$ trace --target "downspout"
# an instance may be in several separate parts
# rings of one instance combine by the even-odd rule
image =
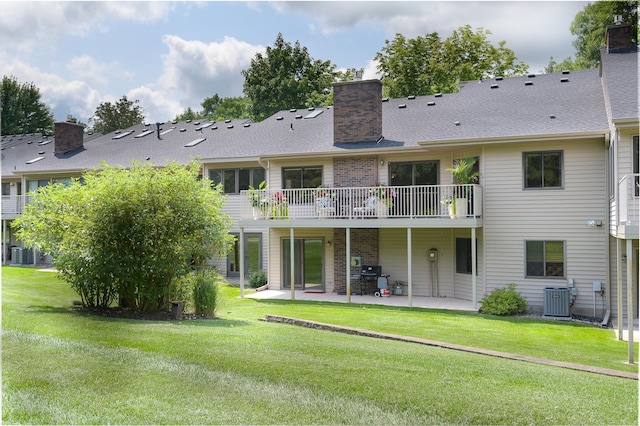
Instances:
[[[605,223],[607,227],[607,231],[604,233],[605,249],[605,257],[606,263],[605,270],[607,278],[605,286],[606,289],[607,299],[605,319],[609,317],[611,310],[611,262],[610,235],[611,217],[610,198],[608,193],[611,185],[610,167],[609,160],[609,153],[606,148],[604,152],[605,160],[605,182],[608,202],[605,205]],[[610,146],[611,139],[609,135],[605,133],[605,147]],[[606,327],[604,323],[601,326]]]

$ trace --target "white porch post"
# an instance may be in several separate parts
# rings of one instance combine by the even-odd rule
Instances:
[[[346,287],[347,303],[351,303],[351,276],[350,272],[351,270],[350,257],[351,259],[350,252],[350,228],[345,228],[346,248]]]
[[[6,262],[6,220],[2,220],[2,252],[1,256],[2,264],[3,266]]]
[[[240,253],[239,254],[240,282],[240,297],[244,299],[245,277],[244,254],[244,227],[240,227],[239,244],[239,249]]]
[[[618,340],[621,341],[623,340],[623,323],[622,286],[622,242],[620,238],[616,238],[616,258],[616,283],[617,305],[617,322]]]
[[[632,243],[632,239],[627,239],[626,242],[627,270],[627,317],[628,339],[628,362],[633,365],[634,361],[634,349],[633,340],[634,342],[633,333],[634,322],[633,301],[633,268],[634,260]]]
[[[407,256],[408,262],[407,260],[408,274],[408,306],[412,308],[412,229],[407,227]]]
[[[472,299],[474,310],[478,310],[477,301],[477,261],[476,257],[477,253],[476,246],[476,229],[474,226],[471,230],[471,248],[472,270]]]
[[[290,278],[291,292],[291,300],[295,300],[295,249],[294,232],[294,228],[290,228],[290,272],[291,280]]]

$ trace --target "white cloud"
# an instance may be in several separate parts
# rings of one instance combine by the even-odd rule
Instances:
[[[52,40],[61,39],[68,36],[81,37],[92,31],[106,31],[105,22],[112,21],[125,20],[142,23],[156,21],[165,18],[174,6],[169,2],[123,2],[117,1],[75,2],[56,2],[2,1],[2,12],[0,16],[0,46],[4,49],[28,50],[50,48]]]
[[[145,121],[149,123],[161,122],[165,122],[184,112],[185,108],[178,102],[166,96],[166,93],[159,91],[153,90],[145,86],[143,86],[130,90],[127,94],[127,99],[140,100],[139,104],[145,112]]]
[[[169,52],[163,56],[164,70],[159,80],[159,88],[168,95],[179,97],[182,102],[189,106],[199,105],[204,99],[216,93],[223,97],[236,96],[241,93],[244,80],[240,71],[247,68],[257,52],[262,52],[266,49],[261,46],[255,46],[231,37],[224,37],[222,42],[205,43],[200,41],[188,41],[174,35],[165,35],[162,42],[168,47]]]

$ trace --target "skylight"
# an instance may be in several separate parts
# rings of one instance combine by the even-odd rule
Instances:
[[[45,157],[40,156],[40,157],[35,158],[26,162],[26,164],[32,164],[39,161],[44,159]]]
[[[305,116],[304,119],[312,119],[316,117],[322,113],[324,111],[322,110],[314,110]]]
[[[133,130],[131,130],[126,132],[118,134],[118,135],[113,137],[112,139],[120,139],[125,137],[133,133]]]
[[[174,127],[167,129],[160,133],[160,135],[164,135],[174,130],[176,128]]]
[[[52,142],[52,140],[44,140],[38,143],[39,146],[43,146],[48,144]]]
[[[211,126],[215,123],[212,122],[208,122],[210,123],[207,123],[195,129],[197,131],[202,130]]]
[[[153,131],[151,130],[145,130],[145,131],[139,134],[134,136],[134,138],[141,138],[148,135],[153,133]]]
[[[206,140],[206,138],[198,138],[184,145],[184,147],[192,147],[197,145]]]

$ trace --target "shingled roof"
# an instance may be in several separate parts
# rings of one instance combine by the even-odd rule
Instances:
[[[115,165],[129,166],[134,161],[150,161],[159,166],[171,161],[186,162],[198,158],[207,162],[237,162],[273,157],[328,156],[380,150],[403,150],[421,146],[548,138],[565,138],[607,134],[609,128],[605,103],[605,89],[611,98],[611,110],[614,117],[638,117],[637,94],[637,52],[630,54],[603,54],[604,82],[597,69],[551,74],[534,75],[466,82],[458,93],[383,100],[382,117],[382,140],[375,142],[351,143],[333,143],[333,107],[298,110],[283,110],[257,124],[245,119],[226,122],[194,121],[161,123],[159,137],[155,124],[139,125],[108,134],[85,138],[83,149],[60,155],[54,155],[54,143],[40,144],[41,136],[30,138],[2,137],[2,176],[9,176],[15,173],[70,171],[99,167],[102,161]],[[31,159],[40,158],[37,162],[27,164]]]

